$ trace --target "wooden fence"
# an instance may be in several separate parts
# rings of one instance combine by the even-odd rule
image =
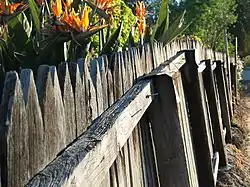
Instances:
[[[57,67],[44,65],[39,68],[35,84],[32,71],[27,69],[22,71],[19,77],[16,72],[7,72],[0,111],[0,138],[1,179],[0,183],[3,187],[34,186],[125,186],[171,186],[210,187],[215,185],[218,167],[227,167],[227,161],[225,149],[225,141],[231,142],[231,118],[233,114],[233,102],[237,96],[236,87],[236,58],[227,58],[225,54],[214,52],[203,47],[199,42],[191,40],[174,41],[165,47],[160,43],[148,44],[138,48],[132,48],[127,51],[115,53],[109,57],[103,56],[91,61],[79,59],[77,63],[62,63]]]

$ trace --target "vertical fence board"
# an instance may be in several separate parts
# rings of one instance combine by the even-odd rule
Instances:
[[[209,107],[211,116],[211,120],[213,129],[214,140],[215,150],[219,152],[220,162],[219,161],[220,166],[226,166],[227,164],[227,160],[224,145],[225,147],[225,144],[223,134],[223,130],[220,113],[219,112],[218,105],[220,105],[220,103],[218,103],[218,99],[216,97],[215,85],[214,76],[211,64],[211,60],[206,60],[206,68],[204,72],[204,82],[206,82],[205,87],[208,99]]]
[[[44,65],[39,67],[38,72],[38,78],[37,82],[38,94],[40,101],[41,108],[44,121],[45,144],[46,146],[45,150],[47,158],[46,159],[48,162],[54,159],[58,153],[65,147],[65,122],[64,109],[59,84],[55,67],[51,67]]]
[[[128,91],[131,86],[132,88],[133,82],[133,73],[130,60],[129,61],[130,57],[129,58],[128,53],[125,52],[124,54],[123,52],[123,58],[124,60],[122,65],[124,66],[123,72],[122,72],[123,90],[123,94],[127,91]],[[127,141],[124,145],[123,149],[122,147],[123,161],[124,159],[125,174],[126,186],[129,187],[131,186],[130,166],[130,162],[129,164],[130,159],[128,143]]]
[[[5,132],[4,149],[4,155],[5,159],[4,164],[5,164],[2,171],[4,176],[3,177],[3,186],[8,186],[12,187],[21,186],[25,184],[30,177],[29,166],[29,155],[28,144],[29,146],[28,137],[28,129],[27,120],[23,95],[21,88],[21,84],[19,80],[18,76],[16,72],[8,72],[6,76],[5,81],[3,93],[3,99],[1,105],[1,126]]]
[[[65,135],[66,143],[67,145],[71,143],[76,137],[77,134],[75,112],[75,104],[73,90],[70,78],[70,76],[68,68],[68,64],[65,62],[64,62],[60,64],[58,68],[58,76],[63,100],[65,119]]]
[[[219,97],[221,108],[221,113],[223,125],[225,126],[227,130],[226,137],[226,142],[231,142],[232,138],[231,131],[231,126],[229,110],[228,105],[227,95],[225,81],[223,71],[222,62],[220,61],[216,61],[216,67],[215,72],[217,80],[217,84],[219,93]]]
[[[199,187],[198,182],[196,166],[194,152],[193,144],[191,136],[190,126],[187,111],[187,107],[185,99],[183,87],[181,74],[179,72],[175,75],[174,79],[175,93],[176,95],[177,105],[179,116],[181,127],[183,140],[184,150],[186,158],[186,161],[190,186],[195,187]]]
[[[106,110],[108,107],[108,90],[107,73],[107,67],[108,69],[107,64],[108,66],[107,56],[103,56],[98,59],[99,64],[99,68],[101,79],[102,88],[103,104],[103,110]]]
[[[99,67],[98,61],[94,59],[94,60],[91,61],[90,68],[90,73],[91,79],[93,83],[96,94],[93,99],[97,100],[96,101],[97,111],[97,115],[93,118],[94,120],[96,116],[97,117],[104,111],[103,106],[103,90],[101,81],[101,77]]]
[[[108,97],[108,104],[109,108],[115,101],[114,100],[114,82],[112,74],[110,69],[111,68],[107,69],[107,81]],[[109,173],[107,175],[109,178],[110,183],[108,184],[113,187],[117,186],[117,178],[115,170],[116,169],[115,167],[115,163],[113,163],[113,164],[110,168]],[[111,66],[110,62],[109,61],[108,66]]]
[[[195,61],[195,54],[193,50],[189,51],[186,51],[185,55],[186,57],[186,64],[182,67],[181,71],[183,79],[184,92],[186,96],[189,110],[190,117],[190,123],[192,130],[196,159],[198,176],[199,185],[205,187],[209,187],[214,186],[214,181],[213,176],[211,159],[209,145],[209,141],[207,135],[208,134],[207,129],[206,119],[204,108],[204,100],[202,92],[202,88],[200,84],[200,79],[198,73],[198,69],[197,65]]]
[[[154,78],[154,83],[155,89],[158,94],[153,101],[149,108],[149,117],[152,124],[153,137],[155,143],[157,159],[159,174],[160,186],[191,186],[188,179],[188,174],[186,166],[186,162],[185,158],[184,147],[182,140],[181,127],[178,115],[177,103],[172,78],[166,75]]]
[[[91,77],[89,67],[88,68],[89,61],[87,60],[79,60],[78,62],[80,73],[81,73],[83,77],[83,81],[85,81],[86,95],[84,96],[86,96],[87,112],[87,126],[89,126],[94,119],[98,116],[98,110],[96,96],[96,90]]]
[[[232,109],[231,98],[230,91],[229,86],[230,88],[228,77],[227,71],[227,67],[225,63],[227,62],[223,61],[224,62],[223,65],[223,69],[222,67],[223,71],[223,75],[225,80],[226,90],[226,94],[228,102],[227,104],[228,104],[229,113],[230,117],[230,121],[232,118],[233,113]]]
[[[154,144],[152,137],[151,125],[149,122],[148,115],[148,111],[146,111],[146,112],[142,118],[141,120],[140,127],[140,133],[139,137],[141,137],[142,141],[141,140],[142,157],[142,161],[144,180],[144,187],[155,187],[160,185],[159,181],[157,169],[157,162],[155,153]]]
[[[230,68],[231,66],[230,72],[231,70],[231,82],[232,96],[233,112],[235,113],[236,106],[237,94],[237,76],[236,78],[237,74],[236,64],[235,66],[235,64],[231,64]]]
[[[120,53],[115,53],[113,57],[113,67],[114,67],[113,71],[114,81],[114,91],[115,95],[114,100],[116,101],[120,98],[123,93],[123,74],[126,73],[122,71],[124,71],[124,64],[122,64],[122,54]],[[122,159],[124,150],[120,150],[120,151],[112,167],[111,171],[116,171],[117,183],[118,186],[126,186],[126,178],[124,178],[129,176],[126,176],[126,168],[125,163],[122,162],[123,158]],[[114,174],[112,174],[113,178],[115,178]],[[125,144],[124,146],[126,146]]]
[[[87,128],[88,124],[87,123],[87,111],[86,92],[84,76],[83,78],[80,74],[78,64],[74,63],[70,63],[68,64],[70,77],[74,94],[75,105],[75,109],[76,127],[76,136],[78,136],[84,132]]]
[[[42,115],[39,103],[35,84],[33,76],[33,72],[30,70],[26,69],[21,71],[20,79],[24,98],[27,118],[28,134],[28,139],[29,145],[28,143],[29,155],[29,160],[30,176],[33,176],[38,172],[47,164],[46,160],[45,147],[43,122]]]
[[[133,186],[144,186],[144,183],[143,178],[144,180],[143,173],[143,164],[141,160],[141,155],[143,154],[141,151],[142,148],[140,147],[141,143],[141,140],[139,136],[140,129],[139,128],[141,122],[139,122],[137,126],[134,129],[131,136],[129,137],[128,142],[129,147],[130,151],[131,165],[132,175],[132,180]],[[140,49],[138,48],[137,47],[135,55],[136,53],[135,69],[134,69],[136,77],[135,78],[142,76],[145,71],[145,62],[140,59],[144,57],[141,57]],[[135,163],[135,165],[134,165],[131,163]]]
[[[103,110],[106,110],[109,106],[109,100],[108,96],[109,92],[114,91],[108,89],[108,60],[106,55],[98,58],[99,67],[101,79],[102,88],[103,104]],[[110,176],[110,172],[109,170],[106,174],[105,178],[100,187],[109,187],[111,183]]]

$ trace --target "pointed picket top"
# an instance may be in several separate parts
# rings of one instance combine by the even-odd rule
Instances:
[[[94,88],[95,86],[96,96],[97,112],[97,116],[102,115],[100,114],[104,111],[103,102],[103,90],[101,80],[100,70],[99,66],[99,62],[95,59],[90,62],[90,75],[93,82]]]
[[[3,180],[5,180],[9,186],[23,186],[27,182],[30,177],[29,159],[28,138],[28,127],[27,123],[25,106],[23,98],[23,95],[19,78],[16,72],[12,71],[6,74],[5,82],[4,86],[3,95],[3,99],[1,105],[1,117],[2,121],[1,125],[5,133],[5,142],[7,143],[2,146],[6,146],[4,155],[6,155],[4,163],[7,164],[2,166],[2,169],[8,171],[8,173],[3,173]]]
[[[37,92],[35,83],[32,70],[28,69],[23,69],[21,72],[20,79],[22,87],[23,95],[25,104],[27,120],[28,128],[28,139],[29,157],[29,161],[30,175],[33,176],[43,168],[47,163],[45,149],[44,132],[42,115],[40,106],[39,104]]]
[[[65,137],[67,132],[65,130],[65,119],[63,103],[58,79],[57,74],[56,68],[52,66],[43,65],[39,67],[38,72],[37,86],[39,99],[42,111],[43,118],[44,122],[45,142],[46,147],[45,150],[47,156],[47,160],[49,161],[53,160],[56,156],[66,145],[66,139]]]
[[[103,103],[103,110],[106,110],[108,107],[108,85],[107,78],[108,62],[109,64],[108,59],[106,55],[103,55],[97,59],[99,64],[99,68],[101,80],[102,89]]]
[[[75,110],[75,103],[72,85],[71,82],[69,70],[67,62],[62,62],[58,67],[58,76],[61,90],[63,103],[64,108],[65,120],[65,130],[66,134],[65,135],[66,143],[67,145],[73,141],[76,137],[77,133],[76,127]]]
[[[90,63],[88,59],[78,59],[77,63],[79,67],[80,73],[83,79],[84,82],[85,80],[86,90],[86,98],[85,98],[87,102],[87,126],[89,126],[93,120],[97,117],[98,117],[98,109],[96,97],[96,90],[93,81],[91,77],[90,70],[90,66],[89,68]]]
[[[88,102],[86,100],[86,88],[85,77],[83,81],[83,77],[80,74],[80,72],[78,64],[73,62],[69,62],[68,65],[69,72],[73,90],[74,96],[75,111],[76,127],[76,133],[77,137],[82,134],[86,130],[88,126],[87,119],[87,104]]]

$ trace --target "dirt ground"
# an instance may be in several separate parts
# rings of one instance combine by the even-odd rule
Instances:
[[[218,176],[217,187],[250,187],[250,98],[249,94],[243,96],[235,112],[235,116],[233,117],[232,132],[233,139],[232,144],[227,144],[226,147],[228,158],[228,170],[219,170]]]

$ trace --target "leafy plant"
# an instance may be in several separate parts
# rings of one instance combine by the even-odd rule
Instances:
[[[151,37],[151,41],[155,41],[154,40],[161,42],[165,45],[173,40],[188,28],[191,23],[192,22],[187,23],[184,18],[185,18],[186,11],[184,10],[182,14],[170,25],[169,24],[169,9],[168,0],[162,0],[158,18],[156,25],[154,26],[154,30],[152,35]]]

